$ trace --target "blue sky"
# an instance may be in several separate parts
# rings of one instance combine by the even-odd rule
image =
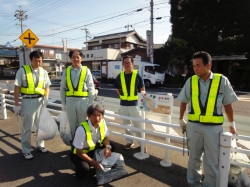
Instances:
[[[0,13],[0,45],[4,45],[8,42],[10,42],[12,46],[20,46],[22,41],[18,38],[21,34],[20,22],[14,17],[14,12],[22,7],[23,10],[27,11],[28,19],[23,22],[24,26],[24,31],[29,28],[36,34],[39,39],[38,44],[62,46],[62,39],[67,37],[67,46],[80,48],[85,46],[86,37],[84,28],[88,28],[90,39],[96,36],[127,31],[126,25],[131,25],[130,30],[135,29],[142,38],[146,39],[146,30],[150,30],[150,0],[65,0],[1,0]],[[158,20],[154,19],[154,43],[164,43],[168,38],[171,33],[170,10],[169,0],[154,0],[154,18],[163,17]],[[143,9],[140,11],[135,11],[139,9]]]

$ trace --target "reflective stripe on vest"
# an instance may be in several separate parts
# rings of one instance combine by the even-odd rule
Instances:
[[[39,94],[40,95],[45,95],[45,89],[43,88],[44,84],[44,75],[45,73],[43,68],[39,67],[39,75],[37,87],[35,87],[35,85],[32,72],[30,65],[24,65],[23,68],[25,72],[26,76],[27,83],[27,87],[21,87],[20,91],[22,94],[31,95]]]
[[[85,130],[86,136],[86,140],[88,147],[83,149],[82,152],[84,153],[88,153],[90,151],[94,150],[96,145],[95,144],[93,141],[92,137],[92,133],[90,129],[89,125],[87,121],[83,122],[81,124]],[[100,131],[100,143],[102,144],[105,137],[105,134],[104,123],[102,119],[99,125]],[[76,148],[72,147],[73,153],[76,154]]]
[[[136,81],[137,74],[137,70],[133,70],[130,84],[130,92],[129,96],[127,91],[125,77],[125,73],[123,70],[120,74],[120,76],[122,91],[123,95],[120,94],[120,99],[123,100],[131,101],[138,100],[138,95],[135,95]]]
[[[71,68],[73,67],[69,66],[66,71],[66,82],[68,91],[67,89],[66,94],[67,97],[73,96],[78,97],[86,97],[88,96],[88,92],[87,91],[83,91],[84,85],[85,80],[87,72],[87,68],[86,66],[82,66],[80,77],[78,81],[78,83],[77,88],[74,88],[71,78]]]
[[[206,109],[204,114],[201,113],[201,108],[199,102],[199,88],[198,84],[199,84],[197,75],[194,75],[191,79],[191,83],[192,89],[191,98],[192,106],[194,113],[189,112],[188,116],[188,120],[192,122],[197,122],[205,124],[213,124],[218,125],[223,124],[224,120],[224,119],[223,115],[214,115],[215,106],[217,102],[218,91],[220,86],[221,76],[223,75],[219,74],[214,74],[215,78],[213,79],[209,90],[209,94],[206,102],[204,103],[207,103]]]

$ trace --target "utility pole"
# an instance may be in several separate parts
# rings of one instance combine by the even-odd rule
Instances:
[[[129,26],[129,22],[125,27],[125,29],[126,27],[129,32],[129,27],[133,28],[132,27],[134,26],[130,25]]]
[[[15,13],[14,17],[20,21],[21,33],[22,35],[23,33],[23,28],[24,24],[23,26],[23,21],[27,19],[29,17],[24,13],[28,12],[23,10],[22,9],[20,5],[20,10],[16,10]],[[23,58],[24,64],[26,64],[25,55],[24,43],[22,42]]]
[[[88,38],[90,33],[88,29],[86,28],[80,30],[84,30],[85,31],[86,39],[85,46],[86,44],[86,50],[87,48],[87,38]]]
[[[150,41],[151,45],[150,47],[151,47],[150,61],[153,65],[154,61],[154,44],[153,35],[154,37],[153,32],[153,7],[154,3],[153,5],[153,0],[151,0],[150,4],[151,10],[151,15],[150,19],[151,25],[151,43]]]

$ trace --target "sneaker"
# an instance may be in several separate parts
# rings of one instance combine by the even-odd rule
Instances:
[[[42,153],[47,153],[48,151],[46,148],[42,147],[38,147],[37,150],[38,151]]]
[[[132,144],[127,143],[124,147],[124,149],[129,149],[133,146],[134,146],[133,142]]]
[[[28,160],[32,159],[33,157],[34,156],[30,153],[23,153],[24,158]]]

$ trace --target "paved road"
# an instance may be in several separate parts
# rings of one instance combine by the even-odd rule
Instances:
[[[237,102],[233,103],[233,105],[234,113],[240,115],[246,116],[250,116],[250,92],[246,92],[236,91],[236,93],[240,100]],[[174,100],[174,106],[178,106],[181,104],[180,103],[176,98],[181,90],[181,88],[172,88],[158,87],[155,87],[151,88],[147,88],[147,93],[161,94],[172,93],[175,99]],[[101,84],[101,87],[99,91],[98,95],[101,96],[109,97],[118,98],[118,96],[113,86],[114,85],[106,84]],[[52,84],[51,89],[54,90],[59,90],[59,82],[54,80],[52,80]],[[0,80],[0,87],[6,87],[6,80]],[[9,80],[9,82],[10,84],[14,82],[14,80]]]
[[[46,141],[45,146],[50,152],[46,154],[39,153],[33,150],[34,160],[26,160],[22,157],[21,150],[19,130],[20,130],[20,123],[14,114],[9,109],[7,112],[8,116],[8,120],[0,120],[0,187],[13,187],[17,186],[30,187],[41,187],[48,186],[55,187],[60,186],[64,187],[75,186],[82,186],[91,187],[96,186],[96,181],[95,177],[85,179],[81,181],[76,180],[74,176],[74,167],[69,158],[69,147],[63,143],[59,135],[57,135],[53,140]],[[172,163],[172,167],[162,167],[159,163],[164,157],[164,149],[149,145],[147,146],[150,157],[145,160],[138,160],[132,156],[139,151],[137,143],[132,150],[123,150],[123,146],[125,143],[125,139],[112,135],[109,137],[114,143],[116,147],[116,151],[122,154],[125,159],[126,168],[129,174],[125,177],[116,181],[114,181],[104,186],[110,187],[114,186],[119,187],[129,186],[134,187],[149,186],[166,187],[170,186],[177,187],[184,187],[188,186],[186,180],[186,169],[188,156],[176,151],[170,151],[170,158]],[[153,141],[165,142],[166,140],[152,136],[147,136],[147,138]],[[32,134],[32,145],[35,146],[35,134]],[[181,147],[182,145],[173,141],[172,144]],[[112,130],[122,132],[121,130],[114,128],[109,128]],[[94,170],[90,171],[94,173]]]
[[[96,180],[94,177],[78,181],[74,179],[74,169],[73,165],[69,160],[69,147],[63,143],[59,135],[58,135],[53,139],[45,142],[46,147],[49,151],[49,153],[44,155],[35,151],[31,152],[34,154],[34,159],[30,161],[24,160],[21,154],[20,139],[20,122],[12,112],[8,110],[8,120],[0,120],[0,187],[6,187],[22,186],[26,187],[41,186],[85,186],[89,187],[96,186]],[[122,147],[125,143],[125,139],[112,135],[109,137],[115,143],[117,152],[121,153],[124,157],[128,172],[128,176],[103,186],[117,186],[115,187],[126,186],[137,187],[146,186],[150,187],[152,186],[163,187],[167,186],[178,187],[184,187],[188,186],[186,180],[186,171],[188,156],[176,151],[170,151],[170,159],[172,163],[172,167],[162,167],[159,163],[164,157],[164,149],[155,147],[157,146],[148,145],[149,158],[145,160],[138,160],[132,156],[133,154],[139,152],[138,144],[132,149],[128,151],[123,150]],[[164,143],[164,139],[146,135],[147,138],[153,141],[158,141]],[[182,147],[180,143],[172,141],[171,145]],[[35,134],[32,134],[32,145],[35,146]],[[110,128],[111,130],[123,133],[124,132],[116,128]],[[115,91],[108,88],[106,89],[101,89],[101,91],[108,92],[108,90],[115,92]],[[114,122],[121,123],[118,119]]]

